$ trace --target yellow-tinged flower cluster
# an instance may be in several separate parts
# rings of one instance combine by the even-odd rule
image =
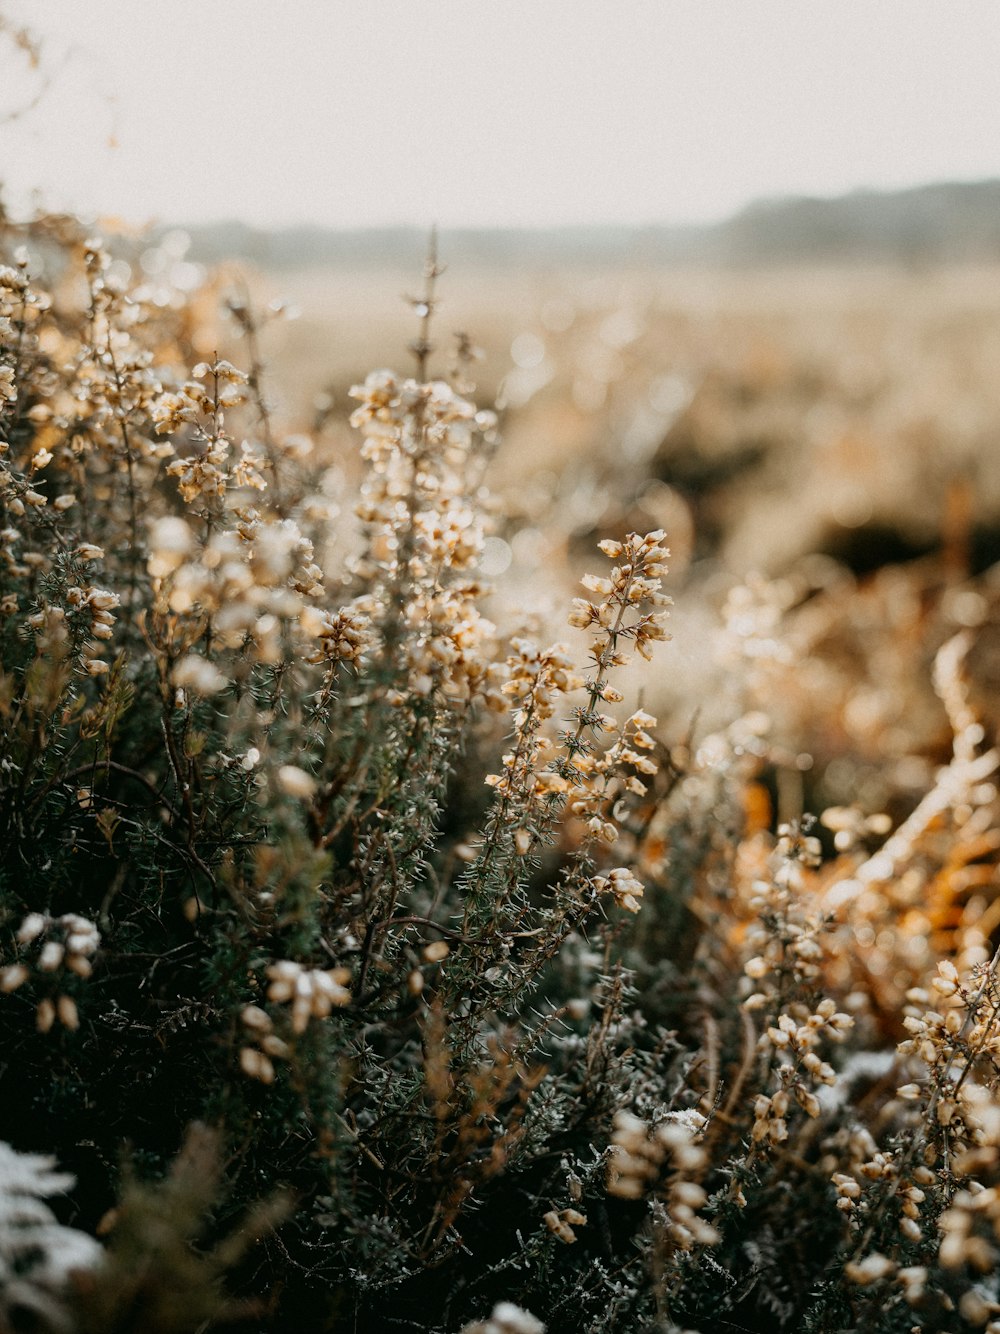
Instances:
[[[943,1267],[950,1270],[960,1269],[968,1265],[981,1273],[993,1273],[1000,1262],[1000,1187],[994,1185],[987,1188],[976,1182],[971,1187],[958,1191],[938,1222],[942,1235],[939,1251],[939,1260]]]
[[[741,1003],[744,1011],[766,1013],[767,1019],[756,1046],[769,1071],[768,1081],[753,1099],[751,1139],[756,1154],[789,1138],[789,1113],[796,1107],[813,1119],[822,1110],[817,1091],[836,1082],[835,1070],[818,1052],[822,1042],[845,1042],[855,1022],[831,997],[816,999],[816,984],[820,980],[827,953],[821,940],[832,924],[826,917],[810,910],[810,871],[821,862],[820,841],[807,832],[808,823],[780,826],[774,849],[764,860],[769,879],[752,879],[746,906],[755,914],[744,935],[743,948],[751,955],[744,963],[744,973],[755,988]],[[741,1191],[734,1198],[743,1203]]]
[[[643,897],[644,891],[643,885],[628,868],[619,867],[611,870],[605,875],[596,876],[590,881],[598,894],[610,894],[619,907],[633,913],[638,913],[641,907],[639,900]]]
[[[125,550],[136,545],[135,519],[140,490],[145,491],[157,459],[173,452],[169,445],[158,445],[148,436],[149,414],[160,389],[150,349],[141,343],[149,310],[140,299],[127,299],[102,244],[89,240],[80,250],[88,310],[81,321],[64,309],[55,312],[50,294],[34,290],[26,278],[27,258],[23,256],[18,270],[5,269],[0,284],[0,403],[28,405],[21,420],[32,427],[16,457],[0,464],[0,495],[10,518],[32,520],[23,532],[8,524],[2,544],[13,574],[24,574],[24,568],[50,568],[52,555],[37,549],[51,541],[33,543],[33,535],[56,532],[60,516],[77,506],[77,489],[86,484],[90,499],[104,502],[128,493],[109,513],[103,529]],[[18,539],[25,544],[17,560],[11,560]]]
[[[4,403],[14,403],[17,399],[17,369],[16,364],[19,324],[32,297],[26,273],[26,258],[22,255],[22,262],[15,267],[0,263],[0,416],[4,412]]]
[[[556,712],[565,696],[582,687],[583,679],[575,669],[567,647],[559,643],[542,650],[527,638],[517,637],[511,641],[511,652],[506,661],[506,679],[500,688],[502,695],[513,704],[514,746],[502,756],[502,773],[488,775],[485,781],[504,798],[523,797],[528,804],[551,795],[568,792],[569,782],[553,770],[542,767],[554,753],[554,740],[541,727]]]
[[[661,1167],[669,1153],[672,1164],[685,1171],[697,1171],[705,1165],[705,1155],[695,1142],[695,1137],[703,1129],[705,1122],[701,1114],[689,1113],[684,1121],[674,1115],[653,1127],[645,1120],[629,1112],[619,1110],[614,1117],[611,1149],[609,1154],[608,1193],[624,1198],[639,1199],[646,1193],[659,1177]]]
[[[291,1003],[291,1027],[294,1034],[302,1034],[311,1020],[327,1018],[333,1008],[350,1004],[351,994],[347,987],[351,972],[343,968],[324,970],[305,968],[296,961],[282,960],[269,966],[266,972],[269,978],[268,999],[278,1003]]]
[[[760,1009],[780,993],[782,986],[788,982],[800,987],[814,982],[819,978],[825,953],[822,938],[831,925],[824,915],[809,910],[803,870],[810,860],[818,856],[818,840],[797,835],[794,839],[787,835],[782,837],[773,860],[771,878],[752,881],[747,907],[756,914],[745,935],[745,947],[752,954],[743,967],[746,975],[761,987],[743,1002],[746,1009]]]
[[[573,758],[570,763],[556,763],[559,773],[569,778],[569,812],[584,823],[583,845],[595,843],[614,844],[618,838],[618,829],[612,815],[619,799],[629,795],[644,797],[649,790],[645,779],[657,775],[660,766],[654,756],[655,742],[646,729],[656,726],[656,719],[643,710],[635,712],[619,727],[614,718],[593,708],[577,710],[578,728],[576,737],[564,739]],[[600,698],[616,703],[618,692],[605,685]],[[599,743],[610,733],[614,739],[603,750]],[[579,744],[588,731],[593,740],[584,747]]]
[[[641,710],[632,714],[621,728],[604,708],[622,702],[622,693],[608,681],[611,670],[629,664],[631,645],[648,660],[653,642],[669,638],[664,626],[671,600],[660,589],[669,551],[661,545],[665,534],[659,529],[643,536],[631,532],[624,542],[603,540],[599,548],[614,564],[608,577],[584,576],[583,585],[601,600],[575,599],[570,624],[598,630],[590,649],[592,673],[585,683],[588,701],[576,709],[577,730],[564,736],[566,759],[553,761],[558,773],[570,780],[569,810],[586,823],[586,839],[613,842],[614,827],[608,817],[618,797],[627,792],[644,795],[647,787],[638,775],[653,776],[659,767],[651,753],[656,745],[646,729],[655,725],[655,718]],[[604,743],[609,733],[615,739],[608,745]]]
[[[835,1083],[835,1074],[832,1067],[821,1058],[815,1049],[822,1039],[842,1042],[853,1025],[853,1019],[845,1013],[838,1012],[834,1001],[827,998],[812,1012],[804,1005],[794,1005],[779,1016],[776,1023],[768,1027],[760,1042],[761,1050],[775,1053],[779,1059],[775,1076],[780,1087],[772,1094],[758,1093],[753,1106],[754,1120],[751,1135],[753,1143],[781,1143],[788,1138],[787,1116],[794,1101],[809,1117],[819,1116],[820,1105],[813,1088]]]
[[[100,935],[95,923],[73,912],[55,918],[33,911],[24,918],[16,934],[22,957],[16,962],[0,969],[0,992],[11,993],[21,987],[34,973],[54,977],[58,983],[69,972],[85,979],[91,975],[93,958],[100,945]],[[39,1032],[49,1032],[57,1020],[65,1029],[74,1030],[80,1025],[77,1008],[73,998],[61,991],[52,996],[45,996],[37,1002],[36,1021]],[[30,962],[25,956],[29,949],[37,950],[36,957]]]
[[[880,1252],[872,1251],[861,1260],[848,1262],[845,1267],[845,1273],[850,1281],[863,1288],[894,1275],[897,1267],[894,1261]]]
[[[581,823],[580,848],[614,844],[619,836],[613,808],[625,794],[646,795],[647,787],[638,775],[656,775],[655,743],[648,731],[657,721],[643,710],[636,711],[621,725],[604,709],[622,702],[624,696],[608,680],[611,669],[628,665],[632,644],[647,658],[649,643],[667,637],[662,625],[670,599],[659,591],[667,551],[660,546],[664,534],[660,530],[641,537],[631,533],[624,543],[605,539],[599,545],[605,556],[617,562],[607,579],[585,576],[584,585],[604,599],[599,604],[577,598],[569,623],[583,628],[598,627],[599,633],[591,646],[591,676],[581,677],[562,643],[542,650],[526,638],[512,641],[503,694],[513,701],[513,746],[502,756],[503,772],[486,777],[502,799],[495,816],[506,820],[509,808],[518,810],[512,834],[515,849],[521,857],[530,853],[563,809]],[[594,895],[610,891],[619,905],[635,912],[644,887],[628,869],[620,867],[590,882]],[[566,694],[583,688],[587,691],[587,701],[572,711],[577,727],[554,741],[544,728]]]
[[[670,1113],[654,1126],[632,1113],[621,1111],[615,1115],[608,1165],[608,1192],[621,1198],[637,1200],[654,1190],[665,1206],[665,1232],[671,1243],[685,1252],[696,1246],[711,1246],[720,1239],[716,1229],[696,1214],[707,1201],[706,1192],[696,1179],[708,1166],[707,1156],[698,1141],[706,1119],[694,1111]]]
[[[366,528],[366,550],[357,572],[371,581],[371,591],[354,605],[372,625],[376,651],[390,658],[405,682],[389,691],[389,703],[401,705],[410,697],[437,696],[452,703],[481,698],[493,709],[504,707],[499,692],[502,677],[495,662],[495,627],[483,617],[477,605],[482,589],[467,576],[481,556],[483,541],[482,495],[470,475],[475,451],[495,438],[495,415],[479,411],[444,381],[420,382],[380,370],[350,392],[362,402],[350,420],[365,438],[361,453],[369,465],[356,511]],[[339,658],[343,636],[323,633],[325,656]]]
[[[903,1024],[909,1035],[896,1047],[901,1057],[918,1059],[925,1069],[922,1079],[900,1086],[898,1096],[905,1102],[917,1104],[935,1132],[924,1150],[924,1160],[933,1164],[944,1151],[962,1174],[1000,1165],[1000,1109],[995,1104],[996,1062],[1000,1052],[1000,1024],[997,1020],[997,987],[992,965],[974,968],[970,977],[964,978],[951,960],[941,960],[929,989],[913,988],[907,993],[908,1005]]]
[[[241,1022],[250,1037],[256,1041],[256,1046],[244,1045],[239,1050],[239,1062],[244,1074],[266,1084],[273,1083],[275,1076],[273,1060],[287,1058],[291,1050],[288,1043],[275,1032],[272,1018],[264,1009],[255,1005],[246,1005],[240,1015]]]
[[[242,445],[239,459],[231,468],[230,458],[232,443],[224,428],[226,411],[245,402],[247,376],[225,359],[211,363],[200,363],[193,368],[192,376],[177,391],[164,393],[156,401],[152,414],[157,434],[184,433],[188,438],[188,446],[184,454],[167,464],[167,473],[177,478],[182,497],[187,504],[218,509],[230,486],[247,486],[262,490],[265,484],[258,471],[259,459],[246,441]]]
[[[568,1207],[561,1210],[550,1210],[543,1215],[543,1221],[548,1229],[557,1239],[565,1244],[574,1244],[578,1238],[574,1228],[586,1225],[588,1217],[573,1207]]]
[[[309,640],[319,641],[309,654],[308,661],[315,664],[357,663],[372,648],[374,641],[369,614],[356,605],[349,605],[334,611],[310,605],[304,609],[301,620],[302,629]]]
[[[401,445],[412,452],[422,453],[424,443],[442,451],[455,451],[450,462],[471,449],[476,432],[484,434],[496,431],[496,415],[489,411],[477,411],[474,404],[462,397],[443,379],[423,384],[412,378],[401,378],[387,368],[370,373],[363,384],[353,386],[349,394],[361,403],[351,416],[351,425],[360,430],[368,442],[368,454],[378,453],[378,441],[387,441],[392,446]],[[415,425],[418,431],[425,433],[425,442],[414,431]]]
[[[889,1190],[897,1205],[897,1222],[900,1236],[908,1242],[920,1242],[924,1234],[920,1224],[922,1208],[927,1199],[926,1187],[935,1183],[934,1173],[920,1164],[907,1170],[905,1177],[900,1175],[900,1167],[894,1154],[875,1150],[872,1143],[869,1155],[865,1160],[852,1166],[850,1171],[837,1171],[831,1178],[836,1190],[838,1210],[850,1219],[852,1228],[856,1232],[867,1224],[874,1209],[879,1208]]]
[[[308,599],[322,594],[321,573],[314,560],[312,543],[291,518],[257,525],[246,533],[236,528],[213,532],[202,544],[184,519],[172,516],[156,520],[150,527],[148,567],[153,583],[155,621],[152,627],[158,642],[175,657],[192,647],[210,625],[211,641],[216,649],[248,649],[255,662],[277,664],[287,651],[283,636],[288,627],[316,613]],[[174,669],[173,683],[205,695],[215,693],[227,683],[227,678],[216,664],[187,652]]]
[[[329,1016],[333,1009],[350,1004],[351,995],[347,986],[351,976],[349,970],[342,968],[323,970],[306,968],[292,960],[281,960],[268,967],[268,1000],[280,1004],[291,1004],[291,1011],[285,1027],[286,1038],[276,1032],[274,1019],[265,1009],[253,1004],[244,1006],[239,1017],[247,1035],[256,1045],[243,1045],[239,1052],[240,1067],[247,1076],[266,1084],[272,1084],[275,1077],[274,1060],[290,1059],[294,1038],[304,1034],[312,1020],[321,1020]]]
[[[371,464],[356,512],[369,528],[369,560],[385,569],[394,568],[399,560],[405,561],[412,577],[419,580],[442,565],[454,570],[471,569],[478,559],[482,540],[482,520],[470,501],[466,465],[477,438],[492,437],[497,423],[493,413],[480,413],[443,381],[421,383],[412,379],[399,380],[391,371],[378,371],[349,392],[362,403],[352,414],[351,423],[365,438],[361,455]]]
[[[598,669],[597,696],[605,699],[604,668],[626,665],[630,656],[622,650],[622,643],[631,643],[644,659],[651,660],[651,643],[668,639],[664,624],[672,600],[660,590],[670,552],[661,545],[665,535],[662,529],[641,536],[632,532],[623,543],[608,539],[599,543],[600,549],[615,563],[609,576],[586,575],[581,582],[594,598],[575,598],[569,624],[583,629],[596,628],[600,632],[592,647],[592,654]]]
[[[101,239],[92,237],[84,244],[83,253],[89,300],[89,339],[78,351],[74,379],[77,398],[92,414],[86,425],[91,446],[123,463],[140,459],[161,459],[170,456],[170,447],[152,440],[138,425],[146,420],[163,389],[153,367],[154,353],[140,341],[143,325],[152,317],[152,310],[134,293],[128,294]]]
[[[888,1255],[876,1250],[859,1259],[849,1261],[845,1266],[844,1273],[849,1282],[860,1288],[867,1288],[890,1282],[900,1290],[902,1298],[915,1312],[926,1312],[928,1287],[931,1272],[926,1265],[900,1265]],[[1000,1320],[990,1318],[1000,1315],[1000,1303],[990,1299],[980,1290],[970,1287],[965,1290],[956,1302],[946,1299],[945,1310],[956,1312],[967,1325],[985,1330],[985,1334],[1000,1334]],[[913,1325],[914,1329],[924,1327]]]
[[[436,692],[445,700],[455,704],[480,699],[493,711],[502,711],[506,704],[500,691],[504,672],[493,660],[496,642],[496,626],[479,612],[477,602],[481,589],[475,583],[462,583],[438,588],[412,598],[404,610],[403,623],[406,630],[402,655],[408,671],[408,689],[413,695],[426,697]],[[405,691],[397,690],[389,699],[398,706],[405,702]]]
[[[109,650],[116,618],[114,614],[120,603],[119,595],[101,587],[72,585],[64,591],[63,606],[54,606],[44,602],[24,620],[26,627],[39,636],[64,639],[71,634],[75,638],[81,667],[90,676],[102,676],[109,671],[109,663],[102,655]],[[99,548],[92,547],[80,558],[95,559],[103,555]]]
[[[23,415],[36,431],[11,435],[4,426],[5,418],[29,399],[27,366],[38,354],[38,325],[52,302],[46,293],[34,290],[27,277],[27,255],[22,250],[15,267],[0,264],[0,503],[5,515],[0,537],[0,556],[10,575],[18,580],[51,568],[51,557],[38,529],[75,504],[75,496],[69,491],[52,494],[53,486],[40,475],[54,459],[53,449],[60,432],[49,432],[45,425],[54,413],[45,403],[32,405]],[[16,592],[3,597],[0,614],[11,615],[21,606]],[[17,441],[11,454],[11,439]]]
[[[836,1206],[849,1222],[852,1235],[861,1236],[863,1243],[869,1242],[874,1221],[883,1216],[887,1225],[895,1227],[902,1242],[913,1244],[921,1242],[924,1237],[922,1218],[931,1188],[940,1185],[936,1173],[923,1163],[913,1161],[913,1154],[889,1149],[879,1150],[870,1132],[862,1127],[855,1127],[847,1138],[847,1161],[831,1177],[836,1193]],[[866,1265],[867,1258],[855,1261],[856,1269],[847,1266],[848,1278],[862,1286],[873,1280],[878,1264]],[[911,1291],[905,1295],[909,1301],[919,1286],[916,1274],[910,1273],[903,1281]],[[892,1273],[895,1267],[891,1266],[885,1273]]]

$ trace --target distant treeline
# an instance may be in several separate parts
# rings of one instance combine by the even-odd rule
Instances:
[[[725,221],[706,225],[582,226],[552,228],[447,228],[447,252],[452,263],[478,263],[496,266],[532,264],[699,264],[748,265],[771,263],[897,262],[910,265],[1000,259],[1000,179],[982,182],[933,184],[893,192],[859,191],[833,199],[794,197],[760,201]],[[210,263],[238,256],[268,268],[315,266],[411,264],[426,245],[426,228],[414,226],[341,230],[310,225],[263,231],[234,221],[191,227],[192,257]]]

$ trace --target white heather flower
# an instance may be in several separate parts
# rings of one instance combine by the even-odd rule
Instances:
[[[206,658],[193,654],[187,654],[175,666],[173,674],[173,682],[175,686],[189,689],[198,695],[207,696],[219,693],[229,684],[228,679],[215,665]]]
[[[50,920],[38,912],[28,914],[23,920],[16,937],[19,943],[27,944],[38,938],[45,930]]]
[[[0,969],[0,993],[10,993],[14,991],[24,983],[30,975],[29,969],[23,964],[13,964]]]
[[[858,1262],[850,1262],[845,1265],[845,1275],[853,1282],[861,1286],[867,1286],[892,1274],[896,1268],[895,1263],[884,1255],[878,1252],[872,1252]]]
[[[560,1211],[550,1210],[543,1217],[543,1221],[550,1232],[565,1244],[573,1244],[577,1239],[574,1226],[581,1226],[587,1223],[587,1217],[572,1207]]]
[[[327,1017],[333,1008],[349,1004],[351,996],[345,985],[350,979],[349,971],[342,968],[327,970],[307,970],[295,961],[283,960],[268,966],[267,975],[271,979],[267,998],[278,1003],[292,1001],[292,1031],[298,1035],[304,1032],[311,1018],[321,1019]]]
[[[272,1028],[272,1022],[269,1015],[260,1007],[252,1004],[245,1006],[241,1012],[241,1022],[250,1029],[260,1032],[270,1032]]]
[[[265,1084],[273,1083],[275,1076],[274,1066],[268,1056],[256,1048],[248,1047],[241,1047],[239,1054],[239,1060],[241,1068],[248,1077],[256,1079]]]
[[[503,1301],[495,1305],[488,1320],[473,1322],[463,1327],[461,1334],[545,1334],[545,1325],[529,1312],[511,1302]]]
[[[612,870],[605,876],[596,876],[592,882],[598,893],[607,892],[611,893],[617,905],[632,913],[638,913],[641,907],[639,900],[643,897],[644,891],[642,884],[628,868],[620,867]]]
[[[282,765],[277,772],[278,784],[287,795],[305,800],[309,799],[314,794],[316,787],[316,780],[304,770],[294,765]]]
[[[56,973],[64,968],[82,978],[90,977],[92,970],[91,958],[100,947],[100,935],[94,922],[71,912],[53,920],[33,912],[24,919],[16,938],[22,946],[28,946],[45,935],[35,966],[42,972]],[[48,1032],[57,1017],[64,1027],[74,1029],[79,1026],[75,1005],[69,997],[60,996],[56,1006],[47,998],[38,1006],[37,1021],[40,1032]],[[22,962],[0,971],[0,991],[14,991],[30,976],[30,969]]]
[[[174,572],[191,552],[194,545],[194,536],[188,524],[180,517],[168,516],[156,520],[151,526],[149,533],[149,551],[148,565],[149,573],[155,578],[162,578]]]
[[[63,961],[65,954],[65,947],[57,941],[50,940],[45,943],[40,954],[38,966],[43,971],[54,971],[59,968]]]

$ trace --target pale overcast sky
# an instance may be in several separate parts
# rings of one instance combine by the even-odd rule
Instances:
[[[232,217],[263,225],[311,222],[342,226],[438,221],[442,226],[703,220],[718,217],[757,197],[788,192],[831,194],[861,186],[890,187],[937,179],[1000,176],[1000,4],[991,0],[456,0],[0,0],[0,12],[28,22],[42,38],[53,85],[34,112],[0,127],[0,177],[7,202],[20,211],[34,189],[48,205],[136,220],[191,221]],[[31,86],[5,49],[0,74],[0,112],[28,94]]]

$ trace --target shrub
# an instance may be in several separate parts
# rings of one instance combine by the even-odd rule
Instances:
[[[774,828],[764,782],[782,762],[760,705],[779,713],[788,653],[764,662],[781,616],[755,620],[753,588],[730,603],[730,630],[749,660],[746,712],[713,736],[685,735],[624,700],[628,664],[666,638],[663,532],[605,539],[564,638],[548,646],[495,626],[477,566],[491,512],[482,476],[498,440],[498,418],[469,400],[466,340],[452,381],[428,374],[438,265],[427,260],[413,379],[380,370],[352,392],[364,474],[351,523],[321,439],[285,432],[267,401],[251,302],[230,302],[236,332],[230,356],[198,356],[200,299],[126,282],[104,245],[61,218],[23,229],[5,223],[0,281],[0,620],[2,1056],[6,1082],[0,1131],[20,1153],[51,1155],[75,1180],[59,1225],[45,1204],[31,1216],[44,1229],[73,1227],[78,1268],[42,1282],[18,1266],[19,1297],[0,1309],[9,1327],[192,1332],[224,1321],[255,1329],[485,1331],[799,1329],[983,1327],[996,1313],[998,996],[987,933],[962,906],[955,871],[991,860],[997,755],[970,700],[967,632],[937,645],[937,689],[951,723],[952,755],[906,817],[846,807]],[[937,968],[903,919],[921,892],[936,894],[944,956]],[[0,1222],[16,1214],[27,1166],[7,1173]]]

